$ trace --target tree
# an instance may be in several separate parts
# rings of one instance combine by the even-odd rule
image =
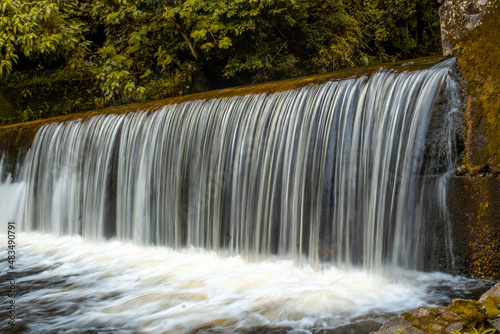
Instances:
[[[63,77],[74,78],[74,72],[81,73],[80,80],[91,80],[99,89],[101,94],[93,95],[95,105],[100,106],[179,95],[235,85],[274,80],[405,58],[432,54],[440,51],[438,4],[433,0],[237,0],[226,2],[215,0],[44,0],[40,1],[18,0],[4,0],[0,6],[0,76],[4,85],[13,81],[28,69],[39,68],[59,73]],[[47,113],[35,112],[33,117]]]
[[[81,57],[88,50],[88,43],[85,39],[86,27],[77,17],[77,7],[73,1],[51,1],[45,0],[37,1],[3,0],[0,9],[0,76],[11,72],[22,56],[29,60],[42,63],[58,63],[62,61],[70,62],[73,57]]]

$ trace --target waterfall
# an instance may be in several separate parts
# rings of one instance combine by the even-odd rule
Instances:
[[[16,327],[0,322],[0,332],[59,333],[242,333],[331,331],[365,333],[377,330],[385,319],[415,307],[448,304],[455,298],[469,298],[489,284],[422,269],[436,270],[421,263],[444,258],[454,266],[451,228],[447,177],[459,152],[456,139],[460,121],[458,88],[453,72],[453,58],[425,70],[398,72],[383,69],[369,75],[277,93],[193,101],[125,114],[106,114],[60,123],[47,123],[39,129],[27,154],[7,151],[0,160],[0,258],[11,259],[0,270],[17,296],[0,299],[6,304],[15,300]]]
[[[24,231],[35,231],[60,235],[78,234],[91,241],[113,238],[132,241],[140,245],[162,245],[177,249],[192,246],[230,255],[240,254],[251,260],[275,256],[313,264],[330,263],[340,267],[361,267],[371,271],[392,267],[415,268],[423,246],[421,237],[425,224],[422,211],[424,157],[427,133],[436,102],[440,96],[457,94],[451,73],[454,60],[450,59],[426,70],[400,72],[381,70],[369,76],[309,86],[284,92],[195,101],[166,106],[154,112],[144,111],[115,115],[101,115],[74,121],[46,124],[39,130],[16,181],[24,184],[24,193],[9,201],[8,206]]]

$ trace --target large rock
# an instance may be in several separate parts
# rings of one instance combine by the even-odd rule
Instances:
[[[466,132],[465,147],[465,165],[469,171],[476,173],[483,171],[492,171],[500,174],[500,138],[499,134],[500,122],[500,92],[498,88],[500,84],[500,31],[498,24],[500,17],[500,2],[489,0],[446,0],[440,9],[443,49],[444,55],[454,55],[458,60],[458,64],[464,79],[463,96],[466,108],[465,125]]]
[[[371,334],[393,334],[404,333],[409,334],[432,333],[441,333],[472,332],[476,329],[483,328],[491,328],[500,329],[500,316],[496,312],[500,312],[498,308],[500,303],[500,282],[491,289],[480,297],[480,301],[460,299],[453,300],[452,305],[445,307],[420,307],[410,310],[390,319],[384,323],[378,332],[374,332]]]
[[[479,24],[484,14],[485,9],[491,0],[445,0],[440,8],[439,12],[441,24],[441,33],[442,37],[443,53],[445,56],[449,56],[453,55],[454,42],[461,38]]]
[[[485,293],[480,297],[479,301],[483,303],[489,298],[496,298],[500,299],[500,282],[493,287]]]
[[[407,320],[406,320],[404,316],[400,315],[390,319],[386,322],[383,325],[377,332],[372,332],[372,334],[389,334],[400,333],[403,329],[405,334],[425,334],[424,331],[416,328]]]

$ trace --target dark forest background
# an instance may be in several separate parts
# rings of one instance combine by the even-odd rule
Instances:
[[[219,1],[146,0],[132,1],[123,0],[49,1],[2,0],[0,7],[0,123],[14,123],[112,105],[176,96],[239,85],[263,82],[332,71],[349,67],[364,66],[442,53],[438,11],[439,5],[436,0],[269,0],[265,1],[249,0]]]

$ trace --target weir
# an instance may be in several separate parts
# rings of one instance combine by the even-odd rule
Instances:
[[[370,76],[330,82],[278,93],[250,95],[188,102],[166,106],[153,113],[142,111],[121,115],[99,115],[88,119],[45,124],[38,132],[14,179],[10,176],[1,185],[2,197],[15,186],[19,194],[3,201],[4,211],[21,224],[22,230],[64,235],[78,234],[91,241],[107,239],[131,240],[138,245],[161,245],[177,249],[192,246],[256,260],[274,256],[314,265],[327,263],[344,268],[356,267],[379,272],[394,268],[422,269],[426,225],[424,207],[425,185],[422,176],[445,172],[452,167],[459,103],[457,86],[452,74],[453,58],[425,70],[404,72],[381,70]]]

